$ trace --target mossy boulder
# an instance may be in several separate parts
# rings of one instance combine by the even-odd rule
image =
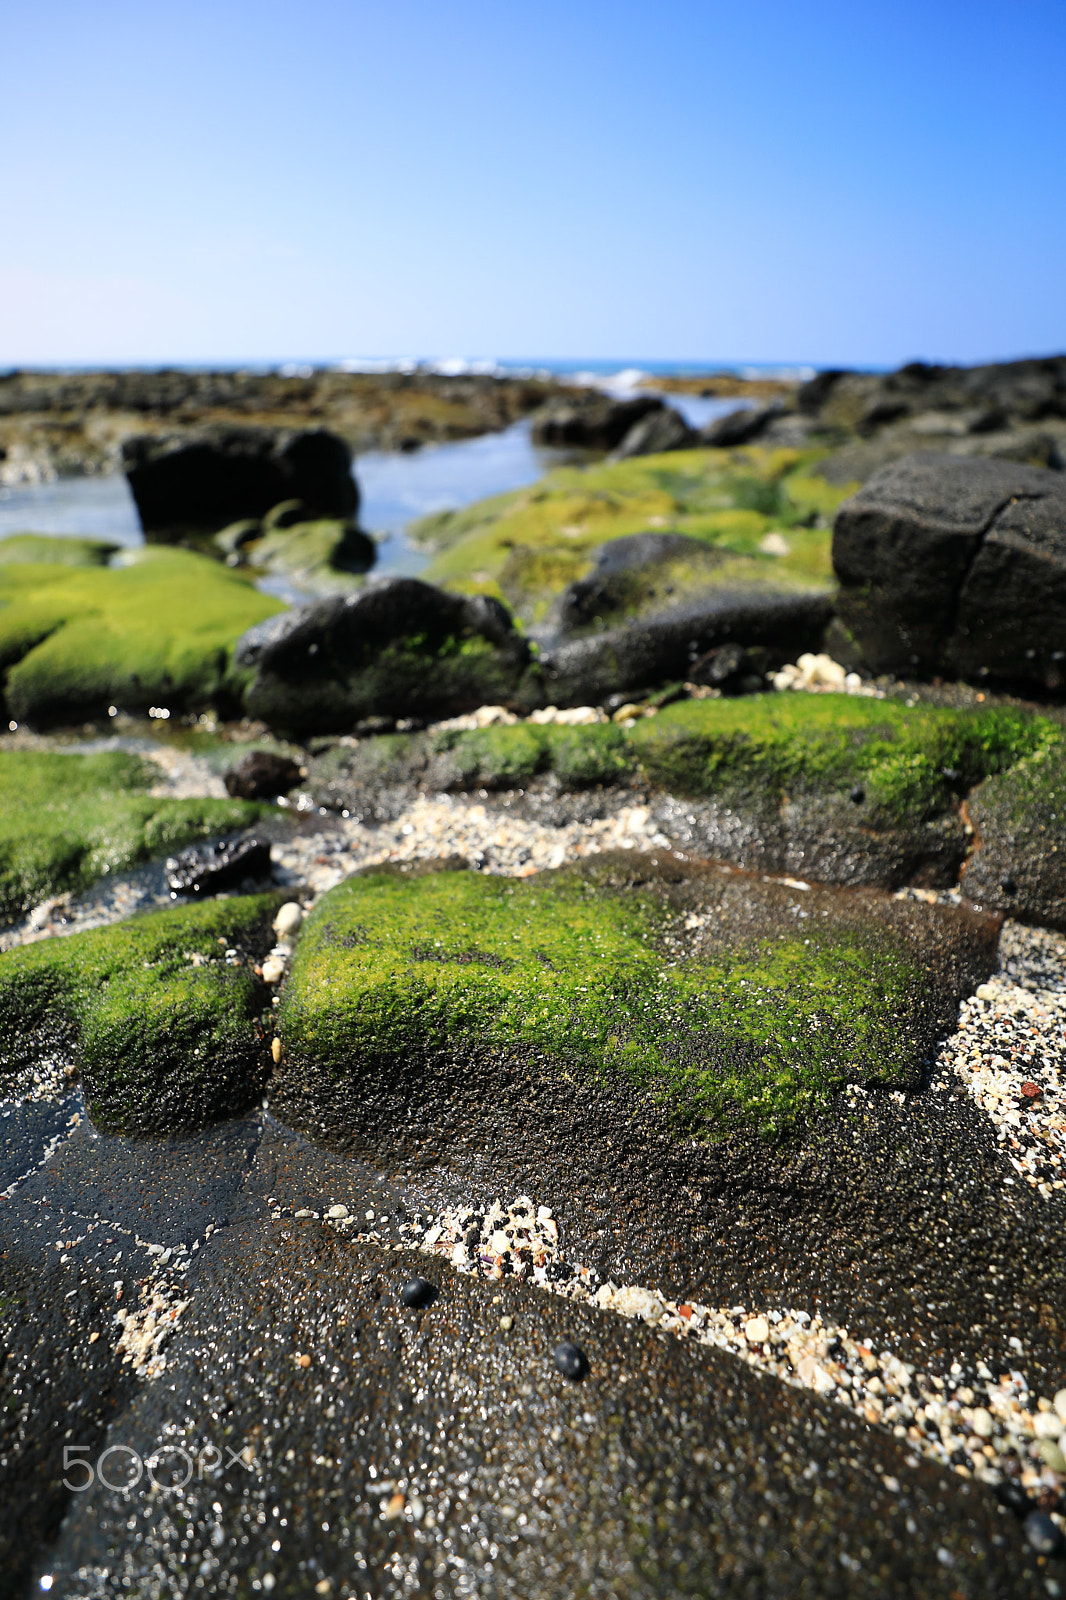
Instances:
[[[661,531],[680,533],[753,562],[755,570],[775,574],[776,583],[832,585],[827,519],[846,494],[812,475],[820,452],[750,447],[743,450],[685,450],[585,468],[558,469],[533,486],[413,523],[410,537],[437,552],[425,575],[431,580],[469,592],[492,593],[505,600],[524,624],[543,626],[557,597],[567,585],[589,575],[597,546],[624,536]],[[769,554],[759,547],[770,531],[780,532],[786,554]]]
[[[1061,736],[1048,740],[1024,759],[978,786],[967,800],[968,815],[975,832],[975,849],[965,869],[963,890],[973,901],[1040,925],[1066,929],[1066,736]]]
[[[958,1000],[992,969],[999,928],[994,917],[900,902],[874,892],[804,890],[705,865],[620,853],[519,881],[454,871],[413,876],[379,870],[357,875],[323,897],[305,925],[279,1015],[284,1057],[271,1094],[278,1114],[328,1139],[376,1148],[395,1137],[401,1160],[420,1147],[481,1138],[503,1105],[522,1117],[547,1115],[569,1093],[624,1102],[680,1136],[717,1140],[742,1127],[775,1137],[819,1112],[845,1082],[916,1088],[931,1044],[953,1025]]]
[[[235,664],[250,679],[244,703],[250,716],[264,719],[273,730],[291,735],[343,731],[369,717],[441,717],[516,698],[530,663],[529,646],[502,605],[488,597],[464,597],[448,594],[416,579],[395,578],[368,585],[360,594],[310,603],[250,630],[239,642]]]
[[[0,955],[0,1082],[8,1093],[18,1093],[41,1056],[70,1060],[80,1075],[90,1116],[103,1129],[137,1135],[160,1135],[204,1126],[246,1110],[261,1092],[270,1066],[269,993],[252,968],[273,942],[270,924],[282,897],[270,894],[149,913],[113,927],[37,942]]]
[[[107,713],[108,706],[141,713],[154,705],[174,710],[237,707],[243,680],[233,665],[233,644],[247,628],[282,609],[281,602],[256,591],[246,577],[210,559],[182,550],[143,546],[123,553],[120,564],[107,568],[40,561],[0,565],[0,671],[5,672],[3,692],[9,717],[35,724],[73,722]]]
[[[273,575],[287,578],[296,590],[312,595],[350,592],[360,587],[359,578],[374,566],[377,550],[373,540],[353,522],[342,519],[322,519],[295,523],[266,531],[262,538],[247,549],[247,559],[255,566]]]
[[[309,519],[297,501],[279,505],[261,521],[243,518],[215,535],[213,542],[230,566],[250,566],[273,577],[284,578],[300,595],[315,596],[356,592],[361,586],[361,577],[373,567],[378,550],[372,538],[350,520],[339,518]]]
[[[506,791],[509,810],[559,822],[606,814],[639,798],[650,810],[660,831],[683,849],[748,867],[838,883],[895,886],[914,881],[946,886],[954,882],[969,845],[961,799],[979,782],[1057,744],[1060,734],[1051,721],[1011,708],[957,709],[859,697],[795,693],[681,701],[626,728],[611,723],[572,727],[526,723],[475,730],[378,737],[327,751],[312,762],[307,783],[317,802],[370,820],[394,818],[422,792]]]
[[[247,826],[261,814],[261,806],[238,800],[162,798],[148,792],[160,773],[151,762],[122,751],[81,755],[49,751],[0,751],[0,919],[13,918],[55,893],[84,889],[102,876],[125,871],[152,856],[193,840]]]

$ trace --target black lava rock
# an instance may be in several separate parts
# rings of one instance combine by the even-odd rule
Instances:
[[[946,671],[966,677],[995,677],[1059,689],[1065,680],[1061,645],[1066,633],[1066,484],[1059,472],[1003,461],[919,452],[885,467],[839,509],[834,526],[833,562],[842,586],[837,611],[875,671]]]
[[[760,436],[771,423],[781,416],[783,409],[779,403],[764,407],[740,407],[717,419],[700,431],[699,441],[703,446],[713,448],[730,448],[751,442]]]
[[[515,629],[506,607],[488,596],[456,596],[414,578],[394,578],[372,583],[356,595],[332,598],[293,608],[250,629],[236,645],[236,666],[256,673],[245,697],[246,710],[275,728],[294,733],[350,731],[354,723],[372,717],[445,716],[513,698],[531,657],[527,641]]]
[[[169,858],[166,863],[167,881],[172,897],[210,894],[239,885],[248,879],[263,879],[271,874],[271,848],[268,842],[255,838],[232,841],[220,841],[212,845],[190,847]]]
[[[254,751],[247,754],[225,774],[224,780],[227,793],[234,797],[251,800],[268,799],[285,794],[296,785],[301,775],[299,766],[290,759],[271,752]]]
[[[564,1340],[557,1345],[553,1354],[555,1366],[564,1377],[574,1381],[579,1381],[587,1374],[588,1368],[587,1359],[580,1347],[568,1340]]]
[[[620,402],[599,394],[586,394],[551,402],[534,415],[532,423],[533,443],[550,446],[568,446],[609,451],[617,448],[638,422],[651,413],[664,411],[666,406],[660,397],[642,396]]]
[[[422,1309],[431,1305],[436,1298],[438,1292],[435,1286],[423,1278],[416,1277],[405,1284],[399,1295],[399,1301],[403,1306],[415,1309]]]
[[[613,459],[622,460],[637,456],[691,448],[700,442],[698,435],[673,408],[666,407],[648,413],[630,428],[613,454]]]
[[[351,453],[342,438],[325,429],[283,430],[261,427],[211,426],[159,435],[140,435],[123,443],[123,464],[145,533],[163,541],[218,531],[240,519],[261,517],[284,501],[300,500],[307,516],[349,518],[356,512],[360,498],[351,470]]]

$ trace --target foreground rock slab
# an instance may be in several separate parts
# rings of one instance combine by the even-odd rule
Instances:
[[[407,1310],[399,1297],[426,1259],[347,1243],[312,1222],[236,1229],[215,1239],[198,1260],[195,1310],[169,1349],[166,1383],[147,1389],[116,1422],[107,1438],[153,1463],[160,1480],[178,1482],[205,1450],[209,1469],[174,1495],[92,1487],[77,1499],[42,1573],[63,1593],[169,1595],[194,1565],[217,1594],[249,1581],[278,1596],[405,1594],[529,1596],[788,1595],[1043,1596],[1044,1575],[1013,1522],[984,1491],[918,1462],[901,1443],[823,1402],[763,1379],[716,1350],[684,1348],[595,1310],[544,1299],[522,1286],[461,1278],[442,1265],[432,1306]],[[578,1383],[560,1374],[552,1353],[565,1342],[580,1348],[588,1371]]]

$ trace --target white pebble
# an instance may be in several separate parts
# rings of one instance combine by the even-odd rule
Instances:
[[[334,1204],[329,1209],[327,1213],[327,1217],[332,1220],[340,1220],[348,1218],[349,1214],[347,1206],[343,1204]]]
[[[300,929],[303,919],[303,912],[301,906],[295,902],[287,902],[281,906],[274,919],[273,928],[280,937],[284,938],[293,935]]]
[[[768,1320],[763,1316],[756,1316],[751,1318],[745,1323],[744,1332],[747,1339],[751,1344],[762,1344],[768,1341],[770,1332]]]
[[[978,1407],[972,1412],[972,1427],[975,1434],[982,1439],[987,1439],[991,1437],[994,1430],[994,1420],[990,1411],[983,1407]]]

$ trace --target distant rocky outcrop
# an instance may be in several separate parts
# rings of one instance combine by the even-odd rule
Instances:
[[[166,542],[216,532],[239,519],[261,517],[283,501],[300,500],[309,518],[351,518],[357,510],[360,498],[351,470],[351,454],[343,439],[326,429],[290,430],[214,426],[153,436],[142,435],[126,440],[122,451],[123,465],[146,536]]]
[[[963,368],[911,363],[888,375],[827,369],[798,390],[795,402],[799,415],[818,426],[838,447],[821,469],[831,483],[863,480],[891,461],[926,448],[957,455],[989,457],[1060,469],[1066,465],[1066,354],[1044,358]]]
[[[552,401],[534,414],[532,421],[532,436],[535,444],[546,446],[579,448],[600,451],[613,451],[619,448],[635,426],[653,413],[660,413],[667,409],[663,400],[657,396],[643,395],[622,401],[597,392],[579,391]]]
[[[133,435],[207,426],[277,426],[280,419],[299,429],[324,426],[339,434],[354,452],[379,448],[411,450],[425,443],[466,438],[504,428],[563,391],[552,380],[473,374],[449,376],[428,371],[357,373],[321,368],[298,373],[235,370],[121,370],[71,373],[19,370],[0,375],[0,484],[34,483],[65,475],[119,471],[122,441]]]
[[[630,428],[613,454],[616,460],[694,447],[700,443],[700,437],[676,410],[665,406],[661,410],[650,411]]]
[[[884,468],[838,510],[834,528],[832,561],[842,586],[837,610],[871,668],[916,676],[936,671],[969,679],[1000,679],[1058,691],[1066,681],[1066,481],[1059,473],[1024,465],[923,452]]]

